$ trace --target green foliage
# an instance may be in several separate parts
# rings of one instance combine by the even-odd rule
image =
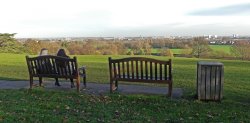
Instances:
[[[130,50],[132,50],[135,56],[136,55],[151,55],[151,46],[149,42],[147,41],[137,40],[139,41],[135,41],[131,43],[132,45]]]
[[[55,55],[60,48],[62,48],[62,46],[60,42],[55,42],[43,41],[39,41],[32,39],[27,39],[29,40],[25,41],[24,46],[27,50],[28,51],[27,53],[35,55],[35,54],[39,54],[41,49],[44,48],[48,49],[48,54]]]
[[[75,55],[119,55],[117,54],[122,55],[127,53],[127,49],[124,47],[123,43],[119,42],[115,42],[101,41],[89,41],[85,42],[70,42],[67,47],[68,51],[69,49],[70,54]]]
[[[134,55],[133,51],[131,50],[126,54],[129,55]]]
[[[11,34],[7,33],[0,33],[0,53],[21,53],[25,52],[25,50],[21,43],[17,42],[15,38],[14,39],[15,33]]]
[[[164,49],[161,49],[159,54],[161,55],[159,56],[165,56],[174,57],[173,52],[172,53],[171,49],[167,48],[162,48]]]

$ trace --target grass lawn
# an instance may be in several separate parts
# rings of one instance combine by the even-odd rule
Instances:
[[[23,90],[0,90],[0,121],[13,122],[20,121],[27,122],[36,122],[36,120],[43,122],[61,122],[64,120],[74,122],[80,121],[84,122],[88,121],[93,122],[116,122],[120,121],[143,122],[172,122],[187,121],[217,122],[221,121],[226,122],[238,122],[243,121],[247,122],[250,117],[250,80],[249,82],[250,65],[250,61],[225,60],[218,60],[223,63],[224,63],[225,69],[224,93],[224,98],[221,103],[209,102],[201,102],[194,99],[196,80],[196,62],[200,59],[186,58],[173,58],[173,66],[174,88],[179,87],[184,89],[184,94],[182,99],[178,100],[171,100],[162,96],[144,95],[123,95],[115,94],[103,96],[97,96],[82,94],[78,94],[74,92],[49,91],[45,91],[42,89],[34,89],[33,91]],[[9,80],[28,80],[28,73],[25,59],[25,55],[19,54],[0,54],[0,79]],[[88,55],[84,56],[77,56],[79,65],[83,65],[87,66],[87,82],[95,82],[106,83],[109,81],[108,62],[108,56],[101,56]],[[168,59],[167,57],[151,56],[146,56],[158,59]],[[114,58],[128,57],[126,56],[111,56]],[[205,60],[211,61],[208,59],[202,59]]]
[[[231,45],[210,45],[211,49],[215,51],[224,51],[226,53],[230,54],[230,51]]]
[[[97,96],[82,94],[78,94],[74,92],[51,91],[40,89],[33,89],[32,91],[26,90],[0,90],[0,122],[123,122],[182,122],[192,122],[196,121],[205,122],[248,122],[250,116],[249,105],[246,103],[235,102],[227,99],[221,103],[211,102],[202,102],[191,99],[172,100],[163,96],[123,95],[116,94],[101,96]]]

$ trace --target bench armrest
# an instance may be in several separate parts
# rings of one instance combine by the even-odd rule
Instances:
[[[86,66],[82,66],[78,69],[81,70],[85,70],[86,68]]]
[[[79,72],[83,74],[87,73],[86,72],[86,66],[80,66],[82,67],[78,68]]]

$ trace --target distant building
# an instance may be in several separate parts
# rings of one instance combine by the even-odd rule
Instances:
[[[216,35],[214,35],[214,38],[218,38],[218,36]]]
[[[233,38],[238,38],[240,36],[237,34],[233,34]]]
[[[210,41],[209,44],[216,44],[216,41]]]
[[[208,35],[208,39],[211,39],[212,37],[212,35]]]

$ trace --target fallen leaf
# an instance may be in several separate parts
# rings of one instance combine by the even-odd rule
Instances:
[[[209,114],[207,114],[208,119],[209,118],[213,118],[213,116]]]
[[[69,106],[65,105],[65,109],[69,110],[71,108]]]

